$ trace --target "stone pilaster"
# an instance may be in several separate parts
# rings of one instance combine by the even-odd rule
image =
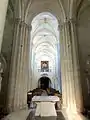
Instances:
[[[29,59],[27,62],[27,56],[28,56],[27,52],[28,44],[27,44],[29,40],[28,38],[29,30],[29,26],[19,19],[16,19],[15,21],[14,34],[13,45],[12,54],[10,70],[9,83],[8,90],[8,94],[7,107],[9,111],[16,111],[14,110],[25,108],[23,107],[27,106],[27,85],[28,79],[27,81],[28,77],[27,79],[28,73],[27,75],[28,70],[27,72],[29,65]]]

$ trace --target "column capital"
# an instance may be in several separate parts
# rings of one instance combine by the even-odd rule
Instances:
[[[69,19],[69,24],[73,24],[77,25],[77,23],[76,19],[72,18]]]
[[[29,27],[29,31],[33,30],[32,29],[32,26],[31,25],[27,26]]]
[[[67,21],[71,22],[76,23],[76,19],[71,18]]]
[[[69,21],[67,20],[66,20],[59,25],[59,28],[62,32],[62,30],[65,26],[69,25]]]
[[[77,23],[76,19],[72,18],[68,19],[65,19],[64,22],[60,22],[62,23],[58,25],[58,27],[61,31],[64,27],[64,26],[72,24],[77,25]]]
[[[15,24],[19,24],[21,21],[21,19],[19,18],[15,18],[14,21]]]
[[[72,18],[68,18],[70,19],[66,19],[63,23],[63,24],[67,24],[74,23],[76,24],[76,19]]]
[[[30,31],[32,27],[28,25],[25,21],[23,21],[19,18],[15,18],[14,22],[15,21],[14,23],[16,24],[20,24],[18,25],[23,26],[29,29]]]
[[[61,26],[61,25],[59,23],[58,28],[59,31]]]

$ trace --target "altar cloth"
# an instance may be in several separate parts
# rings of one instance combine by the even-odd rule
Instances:
[[[36,109],[35,116],[47,117],[48,116],[55,116],[56,118],[57,114],[55,108],[55,103],[60,100],[59,99],[57,96],[34,96],[32,99],[32,101],[36,103],[37,105]]]

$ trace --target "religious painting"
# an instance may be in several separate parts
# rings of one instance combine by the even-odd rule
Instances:
[[[49,70],[49,61],[41,61],[41,72],[48,72]]]

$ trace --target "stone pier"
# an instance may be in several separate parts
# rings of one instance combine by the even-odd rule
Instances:
[[[76,34],[75,24],[71,19],[69,20],[65,20],[67,21],[63,23],[60,27],[61,35],[60,33],[61,37],[60,41],[61,55],[61,66],[62,88],[62,93],[63,105],[63,109],[66,109],[68,111],[70,110],[74,112],[82,112],[83,110],[83,109],[82,92],[80,82],[80,74],[79,67],[78,50]]]
[[[29,42],[30,44],[29,35],[30,31],[29,27],[25,22],[20,20],[21,19],[15,19],[14,35],[13,44],[12,56],[11,60],[10,73],[9,79],[8,96],[7,107],[8,111],[15,111],[19,109],[23,109],[23,108],[27,107],[27,93],[28,77],[29,75],[27,74],[29,69],[29,46],[30,48]]]

